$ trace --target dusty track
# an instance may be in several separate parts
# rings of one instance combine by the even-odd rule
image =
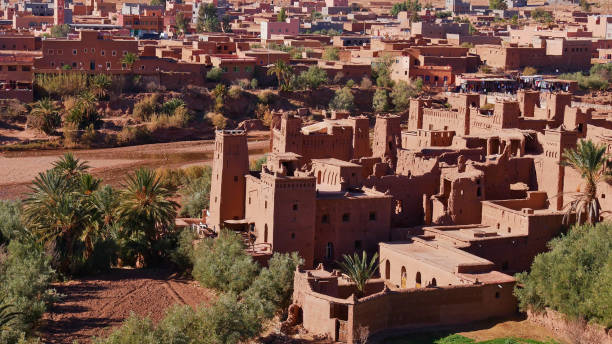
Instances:
[[[207,304],[214,296],[213,292],[201,287],[194,281],[177,278],[168,270],[162,269],[143,269],[139,270],[125,269],[116,269],[109,273],[89,278],[72,281],[55,285],[56,290],[66,296],[44,316],[44,323],[40,330],[44,343],[71,343],[75,340],[84,343],[89,342],[92,336],[102,336],[108,334],[108,326],[117,326],[133,312],[141,316],[148,316],[155,321],[159,321],[164,315],[167,308],[175,304],[187,304],[194,307],[201,304]]]
[[[174,168],[197,164],[210,164],[214,148],[214,140],[200,140],[198,141],[187,141],[102,149],[76,150],[72,151],[77,157],[88,162],[91,167],[91,173],[95,176],[103,179],[104,183],[116,186],[123,181],[127,173],[141,167],[157,168],[162,167]],[[40,173],[50,168],[52,163],[69,150],[50,150],[44,151],[6,152],[0,154],[0,199],[17,199],[22,197],[28,190],[32,180]],[[259,157],[269,149],[268,133],[256,133],[249,136],[249,153],[252,158]]]

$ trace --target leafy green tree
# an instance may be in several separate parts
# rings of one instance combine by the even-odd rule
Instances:
[[[321,68],[317,66],[310,66],[307,71],[305,71],[300,74],[298,83],[302,85],[311,90],[319,89],[320,86],[328,81],[327,72]]]
[[[202,216],[202,211],[208,208],[209,205],[211,181],[211,170],[209,166],[203,175],[197,178],[189,180],[180,191],[183,198],[183,207],[181,210],[181,214],[191,217],[198,218]]]
[[[293,75],[293,71],[292,67],[282,60],[278,60],[275,64],[270,67],[267,72],[268,75],[275,75],[278,81],[280,90],[288,91],[290,82]]]
[[[57,128],[61,125],[61,118],[59,114],[59,107],[54,104],[56,103],[49,98],[43,98],[33,104],[28,117],[28,125],[40,130],[48,135],[53,134]]]
[[[194,260],[193,277],[204,286],[210,288],[226,292],[234,292],[239,293],[247,289],[252,283],[258,271],[258,265],[254,262],[250,256],[245,253],[245,247],[239,236],[232,232],[226,230],[222,230],[216,239],[205,239],[199,244],[194,253]]]
[[[224,15],[222,18],[222,31],[225,33],[230,33],[232,32],[231,21],[229,16],[228,15]]]
[[[388,94],[386,90],[382,88],[378,88],[375,92],[373,98],[373,107],[374,111],[379,113],[384,112],[389,110],[389,105]]]
[[[564,222],[568,223],[570,214],[575,212],[577,216],[576,223],[582,223],[583,216],[586,215],[586,221],[591,224],[598,222],[600,217],[601,208],[599,200],[597,196],[597,183],[610,179],[609,158],[604,145],[596,145],[590,140],[580,140],[575,149],[565,149],[561,165],[570,167],[580,174],[584,182],[584,191],[573,193],[572,198],[568,205],[568,212],[564,218]]]
[[[406,2],[402,2],[398,3],[394,3],[390,11],[390,14],[395,17],[402,11],[407,11],[407,7]]]
[[[580,4],[581,9],[585,12],[590,12],[591,10],[591,4],[586,0],[580,0],[579,4]]]
[[[378,253],[375,253],[368,261],[367,253],[363,250],[361,256],[357,253],[354,253],[353,256],[347,255],[343,255],[343,261],[339,263],[344,273],[356,284],[357,292],[357,297],[365,296],[365,289],[367,281],[373,277],[376,273],[378,268]]]
[[[330,109],[335,110],[344,110],[351,111],[354,107],[354,97],[352,93],[350,88],[344,87],[335,91],[335,95],[329,104]]]
[[[372,76],[376,81],[378,87],[390,87],[394,84],[391,78],[391,68],[394,62],[393,56],[387,54],[383,54],[382,56],[375,61],[372,65]]]
[[[505,1],[503,0],[489,0],[489,8],[495,10],[505,10],[507,9],[507,5]]]
[[[283,9],[282,7],[277,15],[277,22],[285,22],[287,18],[287,16],[286,12],[284,8]]]
[[[339,51],[337,48],[333,47],[329,47],[324,50],[322,57],[324,60],[333,61],[338,61],[339,59]]]
[[[212,32],[221,32],[221,25],[218,18],[217,9],[213,3],[205,4],[203,3],[199,5],[198,16],[196,23],[196,28],[198,32],[205,32],[203,31]]]
[[[177,31],[181,33],[181,34],[185,34],[188,27],[188,22],[183,13],[179,11],[175,16],[175,24]]]
[[[410,98],[415,97],[422,91],[422,79],[418,79],[410,83],[402,80],[398,82],[394,85],[390,95],[391,99],[396,111],[402,111],[407,110],[409,106]]]
[[[161,240],[173,227],[177,212],[178,204],[172,200],[175,194],[170,190],[163,186],[158,175],[152,169],[141,168],[132,173],[128,174],[127,179],[121,191],[121,198],[118,208],[118,212],[128,236],[144,236],[148,252],[141,252],[141,253],[150,255],[144,259],[150,259],[156,257],[157,253],[153,251],[153,247],[157,241]]]
[[[52,37],[55,38],[62,38],[67,37],[67,36],[70,31],[70,26],[67,24],[62,24],[60,25],[56,25],[52,27],[51,26],[50,32]]]
[[[608,221],[594,225],[575,226],[564,236],[554,239],[549,243],[550,251],[536,256],[529,272],[524,272],[517,275],[517,283],[514,292],[518,299],[520,307],[524,310],[531,309],[539,311],[549,307],[570,317],[596,322],[608,328],[612,326],[612,291],[610,287],[612,280],[612,226]]]
[[[286,310],[290,305],[293,292],[293,279],[296,268],[304,262],[296,252],[289,254],[275,253],[268,263],[268,267],[263,269],[245,293],[245,299],[266,300],[260,304],[260,308],[261,316],[268,319],[273,317],[278,310]]]

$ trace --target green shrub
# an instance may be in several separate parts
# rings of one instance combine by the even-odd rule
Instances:
[[[151,141],[151,133],[146,126],[137,126],[135,127],[125,126],[119,133],[117,137],[117,142],[121,145],[127,145],[142,144],[147,143]]]
[[[182,99],[178,98],[173,98],[163,103],[161,107],[161,112],[162,112],[169,115],[173,114],[177,108],[186,106],[185,102]]]
[[[222,69],[218,67],[214,67],[209,71],[207,72],[206,77],[209,81],[218,82],[220,81],[223,73]]]
[[[192,268],[192,262],[194,258],[194,242],[197,238],[197,236],[190,227],[185,227],[179,234],[177,240],[177,244],[176,249],[170,252],[170,260],[176,265],[179,270],[183,271],[188,270]]]
[[[333,61],[338,61],[339,59],[339,52],[338,48],[333,47],[329,47],[325,49],[322,55],[322,57],[324,60]]]
[[[6,248],[6,254],[0,254],[5,257],[0,260],[0,300],[14,307],[14,311],[19,313],[18,321],[13,325],[16,330],[27,331],[31,329],[38,323],[49,304],[57,299],[57,294],[49,286],[55,275],[49,259],[39,246],[32,242],[25,243],[18,240],[12,240]]]
[[[242,87],[238,85],[234,85],[230,87],[228,92],[228,96],[233,99],[238,99],[241,95],[243,91]]]
[[[301,88],[305,87],[312,90],[319,88],[320,86],[328,81],[327,72],[321,68],[317,66],[310,66],[307,71],[303,71],[298,78],[298,86]]]
[[[409,106],[410,98],[418,96],[422,89],[423,83],[420,78],[410,83],[410,84],[404,81],[397,82],[393,87],[391,92],[390,97],[394,106],[397,111],[402,111],[407,110]]]
[[[551,251],[538,255],[535,259],[529,272],[520,273],[516,276],[520,287],[515,288],[515,293],[523,310],[530,308],[537,310],[549,307],[573,318],[581,318],[599,323],[608,328],[612,327],[612,266],[612,223],[605,222],[592,226],[578,226],[571,228],[567,234],[550,242]]]
[[[389,103],[387,91],[386,90],[382,88],[378,88],[375,92],[372,101],[372,106],[375,112],[383,112],[388,111],[389,107]]]
[[[137,119],[143,121],[148,121],[151,117],[158,109],[159,94],[155,93],[142,99],[134,105],[133,116]]]
[[[21,238],[27,234],[21,220],[21,207],[19,202],[0,200],[0,246],[7,244],[12,240],[17,238]]]
[[[232,232],[222,230],[216,239],[205,238],[196,248],[194,254],[194,258],[193,277],[204,286],[210,288],[226,292],[230,291],[239,293],[245,290],[251,285],[258,271],[258,265],[245,252],[243,243],[238,235]]]
[[[261,171],[262,167],[266,162],[268,157],[264,156],[254,160],[251,160],[249,169],[252,171],[258,172]]]
[[[335,110],[344,110],[351,111],[354,107],[354,97],[352,93],[350,88],[344,87],[335,92],[335,96],[334,97],[329,104],[330,109]]]
[[[141,318],[132,313],[129,318],[123,322],[122,326],[115,330],[106,339],[94,338],[92,343],[99,344],[161,344],[158,333],[156,333],[153,323],[150,318]]]
[[[287,310],[291,302],[293,291],[293,278],[297,266],[303,264],[303,261],[296,252],[289,254],[275,253],[268,263],[268,267],[263,269],[245,293],[245,299],[261,300],[258,310],[262,312],[260,316],[268,319],[273,317],[277,310]]]
[[[265,91],[258,94],[258,99],[260,103],[268,105],[274,101],[276,96],[273,92],[269,91]]]
[[[38,89],[42,90],[45,95],[56,98],[72,95],[77,95],[87,90],[88,88],[88,78],[86,74],[82,73],[60,73],[58,74],[36,74],[35,81],[35,85]]]
[[[227,125],[227,119],[226,117],[219,113],[210,113],[206,116],[210,119],[211,123],[215,128],[220,129],[224,129]]]
[[[205,173],[201,176],[197,178],[189,178],[181,190],[181,194],[183,198],[183,207],[181,210],[181,215],[196,218],[201,218],[203,209],[208,208],[209,204],[210,193],[211,171],[210,167],[206,167]]]
[[[251,79],[250,84],[251,89],[255,90],[256,89],[258,88],[258,80],[256,78],[252,78],[254,79]]]

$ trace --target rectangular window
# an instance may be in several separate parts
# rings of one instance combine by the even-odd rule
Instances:
[[[329,215],[325,214],[323,216],[322,214],[321,223],[329,223]]]
[[[342,222],[349,222],[350,220],[350,214],[348,213],[344,213],[342,216]]]
[[[105,50],[101,50],[101,56],[105,56]]]
[[[31,71],[31,67],[29,66],[22,66],[22,71],[27,71],[25,72],[30,71]]]
[[[240,67],[236,66],[234,68],[234,72],[240,72]]]
[[[370,212],[369,215],[369,220],[371,221],[375,221],[376,219],[376,212]]]
[[[8,66],[7,70],[10,71],[17,71],[17,66]]]
[[[111,63],[110,62],[106,62],[106,68],[109,69],[111,68]]]

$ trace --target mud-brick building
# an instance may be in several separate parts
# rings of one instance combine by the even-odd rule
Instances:
[[[31,53],[20,51],[2,51],[0,54],[0,99],[16,99],[23,102],[29,102],[33,101],[33,68],[35,53]]]
[[[376,251],[378,242],[390,239],[391,196],[362,186],[362,169],[360,165],[336,159],[313,159],[310,167],[300,168],[302,157],[294,153],[271,153],[261,171],[249,172],[246,139],[246,133],[234,131],[218,131],[213,164],[210,211],[207,221],[216,231],[225,226],[240,227],[252,236],[256,245],[267,248],[268,252],[299,252],[308,268],[320,263],[331,265],[343,255],[359,250]]]
[[[50,72],[60,70],[67,68],[74,70],[86,71],[92,73],[109,73],[125,71],[129,71],[129,67],[122,62],[123,57],[129,53],[138,55],[138,42],[134,40],[122,39],[113,39],[102,36],[96,31],[80,31],[78,39],[45,39],[42,43],[42,57],[35,60],[35,65],[37,72]]]

